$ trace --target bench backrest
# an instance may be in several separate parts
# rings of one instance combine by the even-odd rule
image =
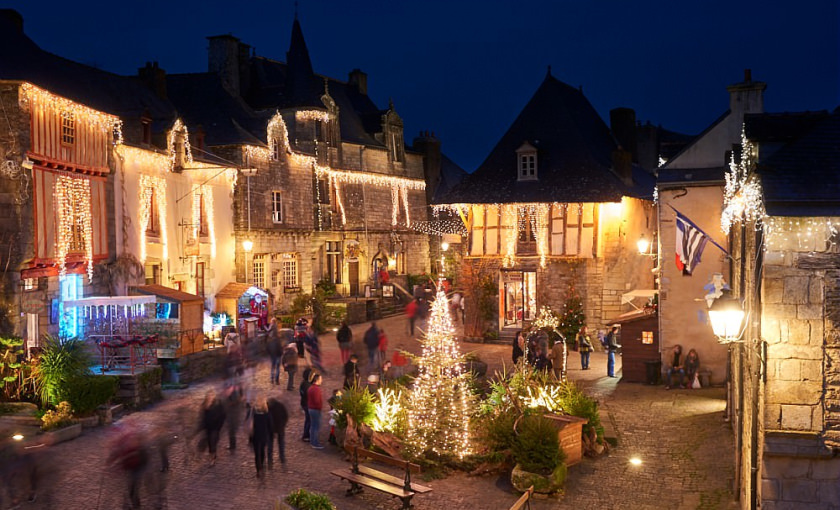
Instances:
[[[366,457],[372,460],[404,469],[411,473],[417,474],[421,472],[421,466],[404,460],[395,458],[390,456],[377,453],[367,449],[356,446],[345,446],[345,450],[350,454],[352,459],[356,459],[359,457]]]
[[[535,487],[531,486],[523,494],[510,508],[509,510],[520,510],[526,508],[530,510],[530,500],[533,494],[534,488]]]

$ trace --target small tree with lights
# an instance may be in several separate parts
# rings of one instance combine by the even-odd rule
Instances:
[[[411,456],[418,457],[431,452],[438,455],[463,457],[471,453],[470,436],[470,426],[472,399],[468,383],[469,373],[464,371],[464,358],[457,344],[446,298],[441,280],[439,280],[437,293],[432,308],[427,330],[422,341],[422,353],[418,360],[419,372],[410,395],[408,410],[408,431],[406,439],[406,450]]]
[[[570,283],[567,295],[560,318],[560,323],[557,329],[565,338],[567,342],[573,342],[577,334],[586,323],[586,317],[583,308],[583,303],[582,299],[576,290],[573,283]]]

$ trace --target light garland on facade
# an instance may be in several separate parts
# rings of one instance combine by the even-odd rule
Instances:
[[[452,234],[464,236],[468,235],[468,230],[461,220],[439,220],[428,221],[413,221],[410,227],[417,232],[429,235],[437,235]]]
[[[518,224],[517,217],[517,204],[500,204],[501,214],[501,225],[506,225],[510,227],[502,229],[503,235],[506,235],[504,242],[503,266],[509,268],[515,266],[515,254],[518,235],[517,228]]]
[[[836,246],[840,232],[840,219],[829,217],[802,218],[798,217],[766,217],[763,222],[765,230],[764,245],[765,251],[792,249],[821,252],[831,250]]]
[[[147,256],[146,241],[146,233],[149,227],[151,219],[152,195],[155,199],[155,206],[158,212],[158,216],[160,224],[160,238],[162,246],[162,260],[168,259],[168,241],[166,215],[167,202],[166,199],[166,181],[164,177],[145,175],[139,175],[139,206],[138,217],[140,221],[140,260],[144,264]]]
[[[457,344],[442,280],[439,280],[437,294],[433,303],[427,331],[424,336],[422,353],[418,360],[419,372],[410,395],[408,410],[408,421],[407,446],[419,455],[428,450],[445,455],[455,455],[461,458],[472,453],[470,438],[470,419],[471,399],[468,386],[468,374],[462,371],[463,357]]]
[[[721,230],[728,235],[732,226],[740,221],[755,222],[757,229],[766,216],[762,189],[760,184],[755,177],[751,175],[754,165],[755,147],[747,138],[742,129],[742,141],[741,160],[737,164],[733,153],[729,171],[725,176],[726,182],[724,190],[724,206],[721,216]]]
[[[300,110],[295,112],[295,117],[296,121],[315,121],[328,122],[332,120],[333,116],[329,112],[318,110]]]
[[[343,201],[341,195],[341,189],[340,182],[335,180],[331,180],[331,185],[334,186],[336,198],[339,208],[341,216],[342,221],[342,225],[346,225],[346,213]]]
[[[187,128],[180,118],[175,120],[175,121],[167,136],[167,151],[170,156],[170,170],[174,169],[176,165],[177,149],[176,144],[179,136],[183,136],[185,161],[186,164],[193,164],[193,158],[189,138],[189,134]]]
[[[59,276],[62,280],[66,275],[66,258],[69,253],[75,230],[80,227],[83,239],[88,278],[92,281],[93,271],[93,238],[90,179],[83,177],[71,177],[63,175],[58,175],[55,180],[54,190],[55,208],[57,214],[56,249],[57,263],[59,267]]]
[[[31,112],[34,105],[46,108],[63,115],[72,115],[78,122],[94,126],[104,134],[110,134],[114,137],[115,143],[122,143],[122,121],[116,116],[98,111],[47,91],[25,81],[19,88],[19,104],[22,110]]]

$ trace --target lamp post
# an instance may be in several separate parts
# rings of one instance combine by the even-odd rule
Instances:
[[[716,298],[709,309],[709,317],[714,333],[718,338],[721,343],[729,343],[738,341],[740,339],[743,319],[745,314],[740,300],[732,296],[730,290],[724,289],[721,296]]]

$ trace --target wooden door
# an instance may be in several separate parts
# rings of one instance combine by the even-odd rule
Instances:
[[[349,289],[351,296],[359,296],[359,261],[353,262],[348,262],[348,267]]]

